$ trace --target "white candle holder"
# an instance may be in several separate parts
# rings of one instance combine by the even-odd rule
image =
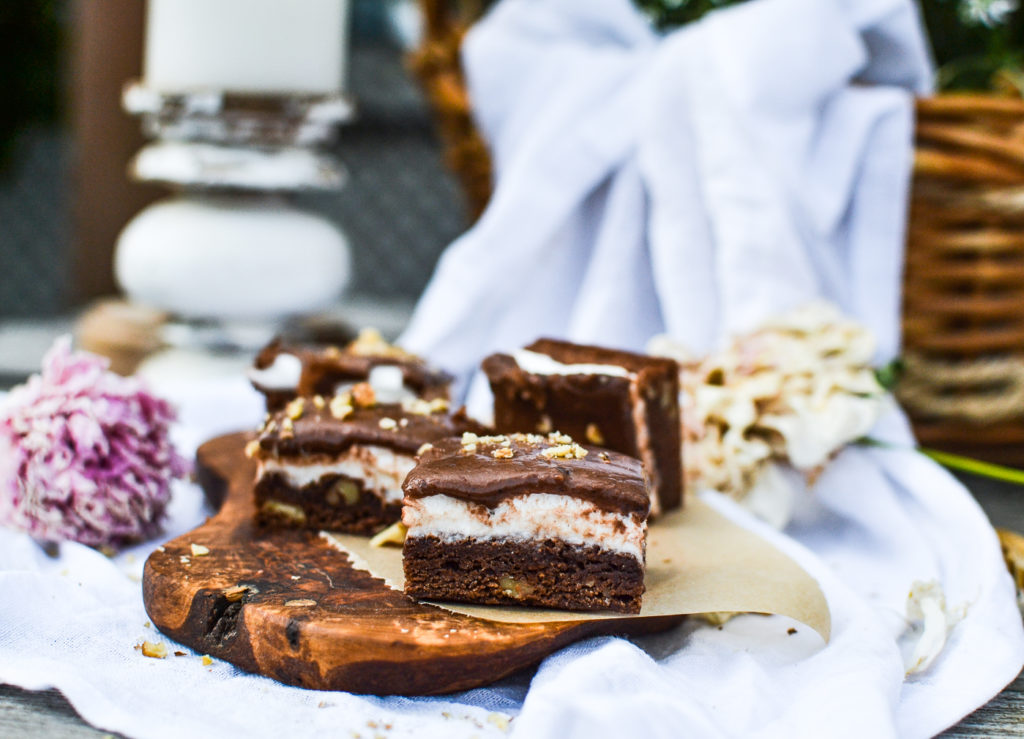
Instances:
[[[195,341],[210,343],[210,324],[221,328],[214,343],[239,345],[248,349],[267,340],[287,318],[327,308],[338,300],[351,276],[347,237],[327,219],[293,206],[288,194],[312,190],[340,190],[346,177],[341,163],[321,150],[333,137],[338,126],[351,118],[354,106],[342,94],[243,94],[209,91],[163,92],[134,81],[124,89],[124,109],[141,118],[144,131],[156,139],[137,154],[128,171],[134,179],[171,186],[175,193],[140,212],[120,233],[115,256],[115,274],[130,300],[166,311],[183,323],[207,326],[204,331],[168,333],[173,342],[190,335]]]

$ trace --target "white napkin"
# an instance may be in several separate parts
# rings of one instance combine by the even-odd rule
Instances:
[[[696,351],[708,350],[726,334],[755,327],[764,317],[819,296],[828,297],[877,332],[882,357],[894,354],[898,345],[899,285],[911,149],[911,89],[926,91],[930,72],[913,4],[906,0],[761,0],[720,11],[664,39],[653,33],[628,0],[505,0],[465,40],[465,62],[474,109],[492,147],[497,179],[493,200],[478,224],[447,249],[402,341],[408,348],[434,357],[466,379],[485,353],[516,347],[544,334],[640,350],[652,334],[667,331]]]

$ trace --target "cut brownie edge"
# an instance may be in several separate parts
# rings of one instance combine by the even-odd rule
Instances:
[[[372,534],[400,520],[402,507],[401,502],[387,502],[374,491],[365,489],[361,480],[337,474],[329,474],[301,488],[295,488],[281,473],[270,473],[262,476],[255,485],[256,520],[262,526],[334,531],[355,534]]]
[[[608,610],[626,613],[639,613],[644,589],[644,564],[634,557],[592,545],[575,545],[557,539],[531,540],[505,539],[442,538],[430,535],[407,537],[403,552],[406,594],[419,599],[494,605],[520,605],[584,611]]]

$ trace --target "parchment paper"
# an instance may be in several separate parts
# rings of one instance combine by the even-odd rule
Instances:
[[[684,509],[665,515],[649,526],[645,586],[641,614],[631,615],[608,612],[580,612],[524,607],[486,606],[449,603],[430,603],[457,613],[495,621],[518,623],[558,622],[611,618],[615,619],[725,612],[745,612],[786,615],[814,629],[827,643],[830,632],[830,614],[823,594],[815,581],[792,560],[759,537],[738,526],[697,499],[688,499]],[[325,539],[350,556],[354,566],[384,580],[392,589],[404,589],[401,547],[370,547],[368,538],[324,532]]]

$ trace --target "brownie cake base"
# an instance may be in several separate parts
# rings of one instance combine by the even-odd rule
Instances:
[[[255,484],[256,522],[263,526],[335,531],[354,534],[373,534],[401,519],[402,502],[388,503],[364,487],[362,481],[342,475],[329,474],[301,488],[292,487],[279,473],[268,473]]]
[[[553,539],[534,541],[465,539],[448,542],[432,535],[406,538],[403,555],[406,594],[419,599],[497,605],[523,605],[582,611],[609,610],[627,613],[639,613],[644,589],[644,570],[642,564],[632,556],[609,551],[593,545],[575,545]]]

